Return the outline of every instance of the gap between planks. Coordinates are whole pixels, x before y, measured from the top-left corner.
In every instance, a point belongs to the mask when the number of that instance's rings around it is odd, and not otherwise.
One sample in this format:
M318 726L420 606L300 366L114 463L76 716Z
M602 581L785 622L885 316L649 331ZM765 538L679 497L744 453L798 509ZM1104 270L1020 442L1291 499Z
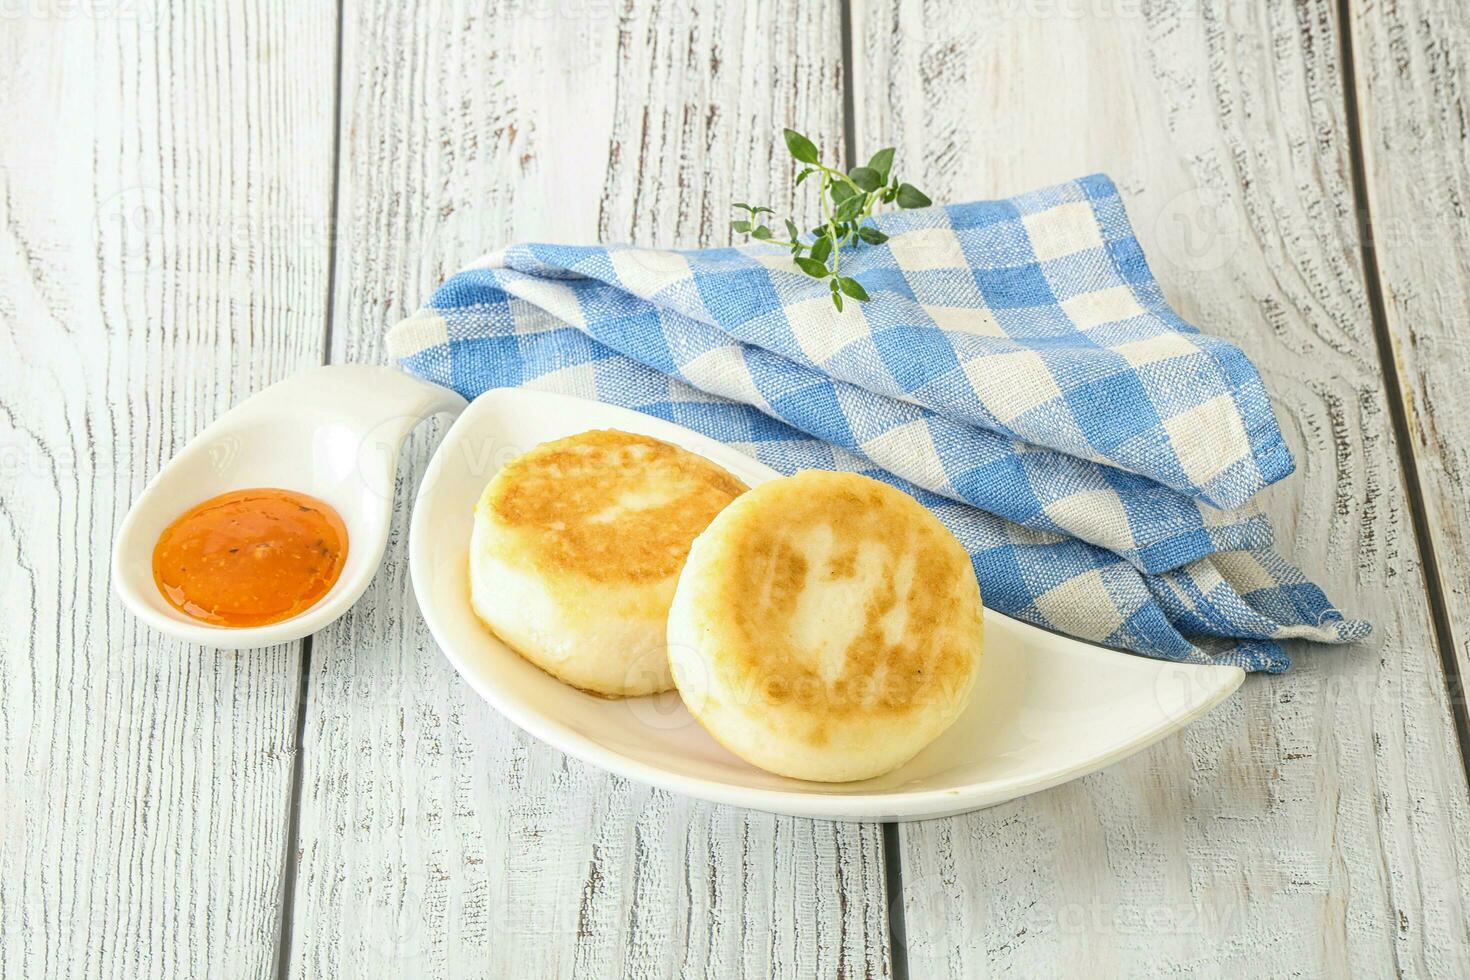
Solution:
M882 860L889 946L889 958L892 980L909 980L909 970L906 920L903 899L904 894L901 844L898 825L890 821L882 824ZM851 171L857 164L855 94L855 79L856 53L853 32L852 0L840 0L843 129L842 133L844 169Z
M297 702L295 755L293 759L287 820L286 842L283 857L282 891L278 932L276 972L278 980L287 980L290 974L296 894L298 878L307 712L314 636L310 635L302 640ZM328 231L326 291L320 361L324 366L330 362L335 309L338 212L342 135L343 59L345 0L338 0L336 10L333 77L332 143L326 227Z
M1445 678L1446 692L1466 775L1470 781L1470 723L1465 694L1465 679L1461 676L1448 603L1446 599L1414 447L1414 441L1387 312L1375 244L1356 80L1355 45L1351 0L1338 0L1340 59L1350 167L1361 262L1380 369L1415 539L1421 561L1421 572L1435 640Z

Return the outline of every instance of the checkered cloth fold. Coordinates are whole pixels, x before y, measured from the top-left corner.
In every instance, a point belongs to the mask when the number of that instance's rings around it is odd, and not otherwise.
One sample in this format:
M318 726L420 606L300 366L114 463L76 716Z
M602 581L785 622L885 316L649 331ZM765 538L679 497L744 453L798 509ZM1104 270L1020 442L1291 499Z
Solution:
M1107 645L1174 660L1233 663L1252 670L1284 671L1290 661L1277 641L1292 637L1342 643L1367 634L1368 623L1345 619L1301 573L1270 550L1272 529L1262 514L1234 509L1294 468L1256 371L1238 347L1198 332L1169 308L1149 271L1111 181L1094 176L1013 198L886 214L876 220L889 241L844 251L842 271L863 284L872 300L834 311L825 285L806 276L772 245L668 252L630 247L519 245L490 255L448 280L421 311L389 332L389 350L408 371L473 397L493 387L521 385L594 398L665 418L731 444L783 473L814 467L862 471L911 492L942 518L970 552L988 605L1011 615Z

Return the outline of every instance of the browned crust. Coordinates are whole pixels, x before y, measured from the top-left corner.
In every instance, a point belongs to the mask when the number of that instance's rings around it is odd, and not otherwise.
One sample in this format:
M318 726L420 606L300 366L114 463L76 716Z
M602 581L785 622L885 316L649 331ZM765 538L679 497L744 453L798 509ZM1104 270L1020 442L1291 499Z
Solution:
M811 471L760 486L724 515L714 532L718 542L701 568L713 584L702 592L702 619L718 625L716 648L706 651L744 697L785 715L803 740L819 747L830 737L827 723L901 717L929 705L960 698L967 692L980 645L981 601L968 555L943 525L913 498L885 484L853 474ZM863 598L862 622L845 626L851 634L839 671L826 677L808 649L802 649L787 630L802 591L841 585L859 573L861 550L871 569L874 554L890 572L905 559L913 562L913 575L905 582L890 573L872 581ZM830 545L819 557L802 548L800 535L830 528ZM906 612L905 625L896 637L887 635L883 619L901 602Z
M545 573L574 575L600 583L650 583L676 576L685 562L692 541L727 504L746 489L739 480L706 459L659 439L615 430L594 430L538 446L506 465L487 488L479 506L497 524L516 533L519 553Z

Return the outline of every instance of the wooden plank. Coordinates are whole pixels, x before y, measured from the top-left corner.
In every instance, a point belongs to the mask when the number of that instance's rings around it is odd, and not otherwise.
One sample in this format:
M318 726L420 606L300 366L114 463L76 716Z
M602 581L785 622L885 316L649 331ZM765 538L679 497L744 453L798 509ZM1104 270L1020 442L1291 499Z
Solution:
M424 433L412 440L400 473L394 529L383 570L351 615L315 639L311 676L291 969L300 975L670 976L885 976L888 972L880 829L777 818L694 802L615 779L557 753L512 728L463 685L428 637L413 604L405 554L408 503L435 439ZM429 3L416 10L385 1L349 5L345 16L343 138L335 360L382 361L385 328L414 309L443 277L487 249L516 239L615 240L691 244L726 241L726 205L735 196L790 197L790 169L771 152L782 125L801 124L832 141L841 133L838 10L793 2L557 6L543 9L504 3L483 14L454 3Z
M894 142L903 174L941 201L1004 195L1102 169L1116 178L1162 287L1186 319L1241 343L1263 371L1300 472L1263 497L1285 551L1320 579L1340 604L1376 622L1375 638L1353 649L1293 647L1297 666L1288 676L1250 678L1238 696L1176 738L1099 774L1037 796L963 818L906 826L903 832L905 913L912 976L971 977L1010 971L1023 975L1464 975L1470 955L1470 814L1368 314L1355 224L1334 3L1047 4L1045 12L1003 3L866 0L856 5L858 141L861 152ZM1449 293L1452 280L1412 271L1403 282Z
M1397 4L1355 6L1352 28L1369 203L1374 227L1373 255L1383 286L1386 309L1439 576L1451 624L1460 678L1470 678L1470 440L1465 434L1470 408L1470 191L1470 135L1465 124L1470 97L1470 8L1452 0L1408 0Z
M3 731L0 846L0 975L8 977L166 977L270 974L276 962L300 659L297 645L257 651L213 651L166 640L135 623L110 593L108 566L113 530L147 479L197 430L244 395L321 359L325 315L330 177L333 12L260 4L183 11L152 3L8 11L0 38L0 577L0 727Z

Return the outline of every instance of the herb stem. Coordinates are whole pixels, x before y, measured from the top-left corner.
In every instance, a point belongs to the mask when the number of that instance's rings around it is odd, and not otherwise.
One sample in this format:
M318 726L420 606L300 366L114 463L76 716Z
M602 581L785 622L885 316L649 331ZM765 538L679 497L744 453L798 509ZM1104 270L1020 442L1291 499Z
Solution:
M840 171L820 163L814 165L825 173L840 180L845 183L856 193L865 193L862 188L858 185L846 174Z
M804 168L796 176L797 187L809 177L817 176L821 224L811 231L812 241L804 241L796 223L790 217L784 219L787 239L774 238L771 226L761 221L762 214L776 215L770 207L737 202L734 207L746 215L731 222L733 230L767 244L788 249L797 268L810 277L827 282L835 308L841 313L844 295L861 302L870 298L858 279L842 276L842 250L851 244L882 245L888 238L877 226L866 224L881 204L894 204L903 209L929 206L930 200L918 189L891 176L895 153L892 147L880 149L865 166L853 168L850 173L820 163L817 145L801 134L789 129L782 132L788 151Z
M831 274L834 278L840 276L840 246L836 241L836 229L833 224L829 198L830 169L823 166L822 191L822 209L828 230L826 234L829 239L833 240L834 246L831 251L832 265L832 270Z

